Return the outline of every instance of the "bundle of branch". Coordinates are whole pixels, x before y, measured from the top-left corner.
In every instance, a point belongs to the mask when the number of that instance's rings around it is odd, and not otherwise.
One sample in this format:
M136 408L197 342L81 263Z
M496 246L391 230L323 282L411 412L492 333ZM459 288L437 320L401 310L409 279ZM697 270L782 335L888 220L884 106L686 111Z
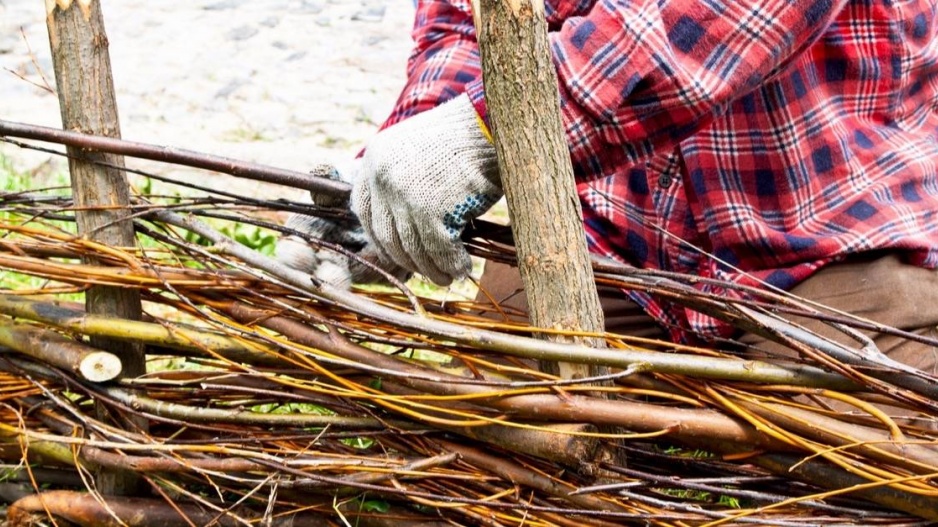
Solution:
M79 525L454 525L744 525L804 525L808 524L923 525L938 519L938 456L930 423L938 416L933 379L884 362L857 360L853 351L787 324L777 313L821 318L842 327L870 329L869 324L815 309L779 294L749 289L746 301L704 292L698 278L594 262L598 282L666 299L790 345L798 361L759 361L743 358L729 342L702 348L604 333L605 349L531 339L535 329L510 312L464 299L439 302L398 286L347 291L320 284L224 236L202 220L257 223L270 209L335 214L308 206L228 195L198 198L137 196L133 205L139 248L104 246L73 235L70 197L38 191L0 195L0 271L33 278L0 293L0 459L5 464L0 491L11 525L24 525L35 515L51 515ZM145 320L133 321L86 313L75 295L96 284L138 290L144 300ZM92 337L145 345L148 374L114 382L121 360L90 345ZM140 474L149 487L146 497L101 496L91 475L100 466ZM612 373L602 379L561 380L536 368L543 361L609 366ZM473 252L491 260L511 261L512 251L476 233Z

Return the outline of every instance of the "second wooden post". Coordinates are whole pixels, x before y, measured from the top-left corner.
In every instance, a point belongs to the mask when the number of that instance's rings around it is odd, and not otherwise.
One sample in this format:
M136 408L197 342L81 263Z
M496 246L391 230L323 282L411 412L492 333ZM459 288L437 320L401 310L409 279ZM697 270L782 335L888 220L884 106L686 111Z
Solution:
M573 172L560 115L557 80L549 48L543 0L480 0L475 17L481 53L487 106L492 126L500 173L508 205L518 256L518 265L527 295L531 321L534 326L571 331L600 332L604 329L603 315L595 285L582 223L582 212L576 191ZM605 373L605 369L576 364L543 363L541 369L569 379ZM575 339L599 347L605 345L601 339Z

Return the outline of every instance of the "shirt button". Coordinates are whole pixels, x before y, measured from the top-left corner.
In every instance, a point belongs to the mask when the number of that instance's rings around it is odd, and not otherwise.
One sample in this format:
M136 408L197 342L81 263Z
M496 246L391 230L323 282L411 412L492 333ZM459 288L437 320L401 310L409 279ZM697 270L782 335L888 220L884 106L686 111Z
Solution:
M673 179L670 175L666 174L661 174L658 179L658 183L659 187L663 188L667 188L672 185Z

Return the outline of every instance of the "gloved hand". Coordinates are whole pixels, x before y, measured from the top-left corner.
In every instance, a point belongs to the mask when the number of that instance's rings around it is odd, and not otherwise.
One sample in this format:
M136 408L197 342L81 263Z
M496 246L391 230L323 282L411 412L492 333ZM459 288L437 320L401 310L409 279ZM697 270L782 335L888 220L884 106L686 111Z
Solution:
M366 261L387 272L399 280L406 280L411 273L391 262L381 260L376 247L369 242L361 225L353 219L336 219L294 213L290 215L285 226L314 240L337 245L356 255L359 259L349 257L335 250L309 241L300 235L288 234L277 241L276 256L279 261L292 268L308 273L315 279L338 287L347 288L353 283L378 283L386 281L385 277L374 268L362 262ZM314 204L325 207L342 205L329 197L311 194L311 199ZM321 175L338 180L348 180L342 175L349 172L328 171L316 171Z
M467 276L471 270L471 259L459 238L468 221L482 214L501 197L495 149L483 133L483 125L467 95L462 95L442 105L410 118L378 133L367 146L352 177L351 207L383 261L391 262L404 269L419 272L439 285L449 285L453 280Z

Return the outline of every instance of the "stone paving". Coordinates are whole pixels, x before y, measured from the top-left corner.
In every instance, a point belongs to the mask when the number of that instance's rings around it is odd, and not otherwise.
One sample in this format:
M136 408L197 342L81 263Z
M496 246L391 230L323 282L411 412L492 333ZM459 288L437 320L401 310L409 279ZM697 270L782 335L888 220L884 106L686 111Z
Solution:
M317 163L340 163L354 155L388 114L404 81L413 17L412 0L102 0L124 139L176 146L302 171ZM0 118L60 128L57 97L32 84L54 83L43 0L0 0ZM281 196L283 188L223 177L205 178L202 173L132 160L131 166L160 170L160 174L184 177L198 175L200 181L267 197ZM0 155L11 159L17 169L42 174L62 170L59 162L0 143Z

